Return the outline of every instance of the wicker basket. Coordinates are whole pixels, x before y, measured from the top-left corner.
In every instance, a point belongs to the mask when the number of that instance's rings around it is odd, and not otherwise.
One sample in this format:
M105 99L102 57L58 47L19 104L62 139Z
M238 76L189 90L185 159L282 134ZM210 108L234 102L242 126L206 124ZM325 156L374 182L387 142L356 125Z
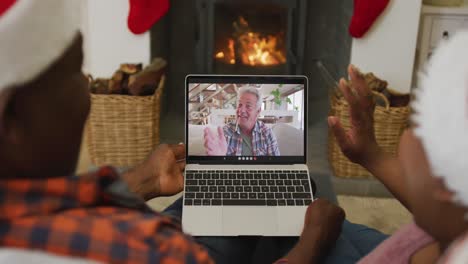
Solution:
M88 149L92 163L97 166L110 165L120 167L131 167L136 165L143 161L155 147L159 142L159 130L161 98L164 86L165 78L163 75L154 94L150 96L113 95L91 94L91 110L86 128Z
M387 98L382 94L374 92L377 96L381 97L386 106L381 106L377 105L374 114L374 126L377 143L388 153L395 155L401 135L408 125L408 118L410 110L410 106L400 107L390 107ZM331 167L335 176L345 178L368 178L372 176L368 171L361 166L350 161L344 155L341 151L331 130L329 130L328 141L328 156ZM344 98L333 95L331 98L331 107L330 114L339 118L343 126L347 131L350 127L349 106Z

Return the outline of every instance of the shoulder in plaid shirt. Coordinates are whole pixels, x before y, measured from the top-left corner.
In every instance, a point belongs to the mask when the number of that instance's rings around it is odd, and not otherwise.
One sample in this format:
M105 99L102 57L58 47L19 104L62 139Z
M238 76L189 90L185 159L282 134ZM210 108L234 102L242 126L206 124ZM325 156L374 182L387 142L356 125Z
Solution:
M252 140L253 156L279 156L280 154L277 141L273 131L262 122L261 121L257 121L253 130L252 135ZM236 131L236 124L230 123L225 125L223 129L228 145L227 156L242 156L242 139L241 132L239 126Z
M95 173L81 176L40 179L24 179L0 180L0 247L8 247L41 250L60 255L67 255L95 260L106 263L213 263L207 253L190 237L183 234L179 223L175 220L157 213L148 208L143 201L128 191L128 187L111 168L105 167Z

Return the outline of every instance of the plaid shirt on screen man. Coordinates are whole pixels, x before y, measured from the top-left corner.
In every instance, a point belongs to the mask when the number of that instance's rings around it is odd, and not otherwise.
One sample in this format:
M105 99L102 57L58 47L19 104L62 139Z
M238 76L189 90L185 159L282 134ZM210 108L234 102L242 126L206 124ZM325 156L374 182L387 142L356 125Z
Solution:
M254 156L279 156L280 154L277 141L273 131L262 122L261 121L257 121L253 130L252 135L252 148ZM230 123L225 125L223 129L228 145L227 156L242 156L242 140L241 131L238 126L236 131L236 124Z
M180 225L178 221L155 212L148 208L143 201L128 191L128 187L111 168L105 167L94 173L77 177L63 177L43 179L22 179L0 180L0 247L20 248L46 251L53 254L72 256L95 260L106 263L212 263L210 258L200 245L196 244L192 238L182 233Z

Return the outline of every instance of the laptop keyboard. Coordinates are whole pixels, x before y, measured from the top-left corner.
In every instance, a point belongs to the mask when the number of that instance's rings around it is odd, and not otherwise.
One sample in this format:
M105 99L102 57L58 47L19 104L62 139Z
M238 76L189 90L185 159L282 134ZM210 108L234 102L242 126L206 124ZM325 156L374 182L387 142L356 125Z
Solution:
M211 171L186 171L185 191L184 204L187 206L284 206L307 206L312 202L311 189L309 182L309 177L307 171L269 170L249 171L243 170L238 171L226 170L213 170Z

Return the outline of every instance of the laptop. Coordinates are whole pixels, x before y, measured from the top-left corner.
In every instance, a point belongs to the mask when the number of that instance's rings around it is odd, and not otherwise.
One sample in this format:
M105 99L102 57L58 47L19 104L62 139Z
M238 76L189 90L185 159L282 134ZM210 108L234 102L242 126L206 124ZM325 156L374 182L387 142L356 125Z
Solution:
M299 236L302 231L306 209L314 198L315 185L309 176L307 164L307 103L308 79L304 76L213 75L187 75L186 80L186 116L185 139L187 155L186 159L184 197L182 224L184 231L195 236Z

